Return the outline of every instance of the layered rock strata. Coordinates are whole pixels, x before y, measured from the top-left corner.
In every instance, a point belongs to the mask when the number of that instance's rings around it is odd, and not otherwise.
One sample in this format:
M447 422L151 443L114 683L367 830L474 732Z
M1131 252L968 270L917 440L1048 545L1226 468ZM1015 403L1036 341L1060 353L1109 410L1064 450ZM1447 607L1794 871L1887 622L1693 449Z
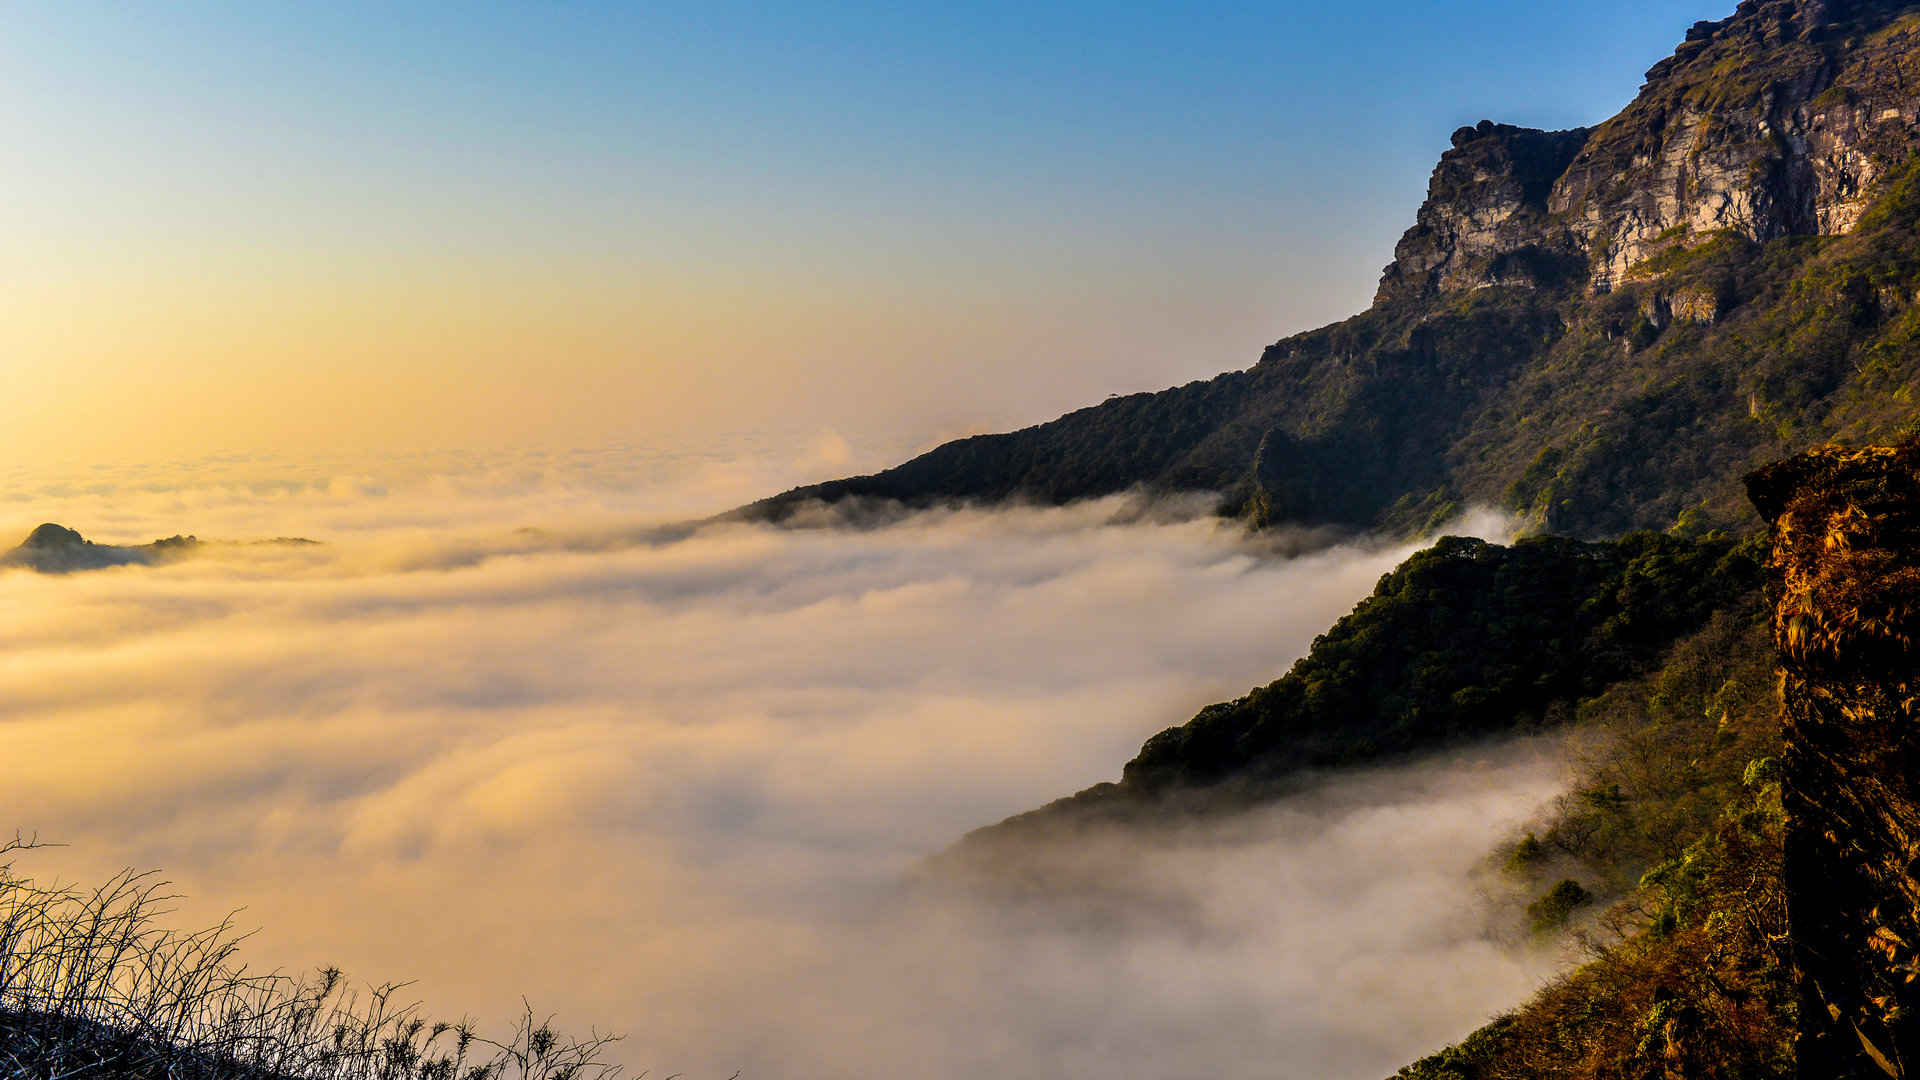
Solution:
M1909 4L1874 0L1744 0L1730 18L1695 24L1674 54L1653 66L1637 99L1618 115L1592 130L1541 132L1486 123L1460 130L1433 175L1428 199L1383 276L1376 303L1429 293L1497 285L1530 285L1571 265L1599 292L1658 272L1657 257L1730 231L1758 243L1792 235L1840 235L1857 225L1877 180L1920 149L1920 17Z

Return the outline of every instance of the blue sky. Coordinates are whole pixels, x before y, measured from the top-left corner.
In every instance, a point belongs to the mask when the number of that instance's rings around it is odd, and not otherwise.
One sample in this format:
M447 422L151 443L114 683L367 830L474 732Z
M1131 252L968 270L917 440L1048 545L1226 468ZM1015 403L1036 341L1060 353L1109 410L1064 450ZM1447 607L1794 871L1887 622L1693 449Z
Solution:
M1695 19L1724 16L1730 3L1106 5L600 4L549 0L507 4L46 4L11 7L0 51L0 141L8 177L0 222L17 240L0 269L30 325L0 343L53 424L74 401L158 446L365 441L364 426L209 424L201 412L297 397L394 403L384 420L431 444L612 437L627 417L752 429L800 413L854 434L890 425L925 436L1032 421L1112 391L1154 388L1249 363L1267 341L1362 308L1453 127L1486 118L1548 128L1598 122L1619 108ZM177 419L141 430L158 393Z

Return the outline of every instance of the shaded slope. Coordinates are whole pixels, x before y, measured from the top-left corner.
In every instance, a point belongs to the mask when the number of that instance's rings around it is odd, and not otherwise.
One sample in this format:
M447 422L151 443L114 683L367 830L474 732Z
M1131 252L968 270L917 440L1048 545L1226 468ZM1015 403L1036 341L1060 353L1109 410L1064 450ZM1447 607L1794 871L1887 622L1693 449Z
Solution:
M1583 927L1586 962L1551 982L1530 1000L1453 1046L1401 1070L1400 1080L1578 1080L1668 1078L1747 1080L1794 1076L1797 1010L1787 962L1785 886L1780 873L1784 832L1779 763L1782 708L1768 626L1770 610L1755 591L1681 643L1648 675L1618 683L1579 707L1581 724L1607 737L1546 822L1499 852L1506 876L1545 896L1555 882L1575 881L1603 904L1572 916Z
M1784 958L1786 896L1779 875L1781 827L1779 783L1766 780L1764 768L1754 770L1752 789L1735 798L1676 858L1651 870L1640 886L1602 917L1589 962L1551 983L1530 1001L1452 1046L1399 1071L1397 1080L1760 1080L1807 1075L1838 1079L1840 1074L1796 1072L1795 1037L1797 1018Z
M1285 677L1237 701L1208 708L1185 725L1156 735L1126 767L1123 783L1145 791L1216 783L1228 777L1275 776L1300 768L1344 763L1545 720L1553 709L1584 698L1654 662L1668 644L1757 584L1756 549L1723 541L1696 544L1641 534L1611 545L1552 538L1528 539L1506 548L1476 540L1447 538L1385 576L1372 595L1322 636Z
M1725 653L1752 671L1758 654L1780 670L1781 758L1756 760L1743 777L1759 796L1749 808L1734 800L1722 822L1678 858L1654 866L1612 921L1626 936L1590 963L1458 1045L1401 1071L1401 1080L1476 1080L1499 1077L1629 1077L1794 1076L1822 1080L1874 1080L1912 1076L1920 1049L1920 882L1915 873L1920 804L1913 737L1916 612L1920 612L1920 443L1859 450L1828 447L1767 467L1747 479L1755 505L1772 526L1767 639Z
M1003 890L1073 896L1078 910L1110 918L1098 880L1079 872L1075 854L1110 836L1177 835L1198 816L1237 811L1304 788L1311 776L1550 725L1579 731L1586 747L1569 790L1545 818L1489 855L1516 899L1503 916L1517 933L1529 924L1545 941L1583 932L1590 961L1551 983L1533 1000L1401 1075L1408 1080L1754 1078L1793 1076L1796 1002L1786 964L1780 770L1781 705L1761 584L1765 544L1639 534L1611 544L1542 537L1505 547L1451 537L1405 562L1280 680L1151 739L1117 784L1102 785L971 835L934 867Z

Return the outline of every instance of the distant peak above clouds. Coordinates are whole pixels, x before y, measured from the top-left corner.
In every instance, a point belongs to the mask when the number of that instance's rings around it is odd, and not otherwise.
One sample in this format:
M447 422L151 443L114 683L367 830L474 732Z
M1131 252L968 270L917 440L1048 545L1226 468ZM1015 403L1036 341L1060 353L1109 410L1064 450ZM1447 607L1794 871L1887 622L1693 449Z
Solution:
M200 543L194 536L176 536L137 546L100 544L88 540L78 531L56 523L44 523L33 530L21 544L0 558L0 567L21 567L44 573L61 573L137 564L148 565L192 552Z
M24 549L41 550L60 550L92 546L76 531L54 523L45 523L35 529L20 546Z
M43 523L32 531L21 544L0 557L0 569L23 568L42 573L64 573L130 565L152 565L200 553L208 544L191 535L176 535L141 545L120 545L102 544L87 540L79 531L56 523ZM316 543L302 538L277 538L255 543L303 545Z

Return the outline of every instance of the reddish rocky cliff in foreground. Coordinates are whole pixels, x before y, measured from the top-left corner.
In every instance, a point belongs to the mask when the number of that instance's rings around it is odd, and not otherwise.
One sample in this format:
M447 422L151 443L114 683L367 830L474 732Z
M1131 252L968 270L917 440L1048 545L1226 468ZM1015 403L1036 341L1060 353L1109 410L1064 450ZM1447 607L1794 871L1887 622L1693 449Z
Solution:
M1775 465L1748 478L1753 501L1774 527L1775 638L1783 663L1786 706L1784 801L1787 818L1784 874L1800 1004L1799 1074L1808 1080L1913 1075L1920 1069L1920 647L1920 442L1894 448L1822 449Z

